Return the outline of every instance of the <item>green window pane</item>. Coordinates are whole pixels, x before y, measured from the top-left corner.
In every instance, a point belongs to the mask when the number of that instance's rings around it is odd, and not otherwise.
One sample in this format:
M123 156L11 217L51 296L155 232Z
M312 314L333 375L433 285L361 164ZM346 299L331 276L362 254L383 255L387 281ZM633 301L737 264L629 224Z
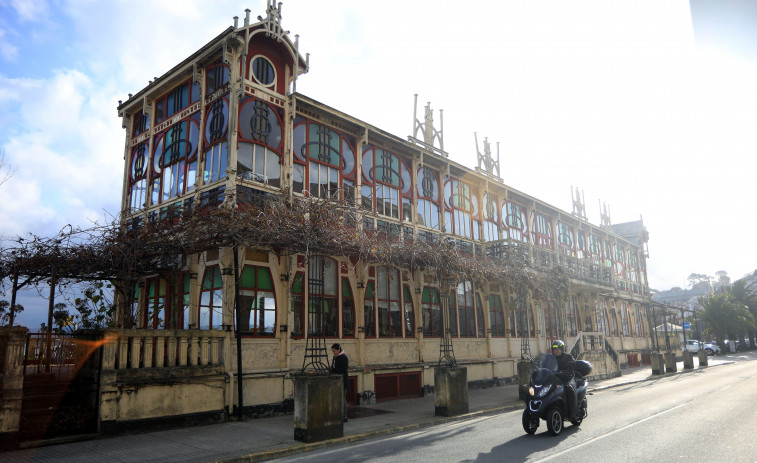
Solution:
M452 292L450 298L450 306L453 307L456 305L456 293Z
M150 298L154 297L155 293L155 281L150 281L149 286L148 293L148 297Z
M259 267L257 273L257 279L258 289L262 289L273 290L273 285L269 269L264 267Z
M343 278L342 281L342 297L348 298L352 297L352 293L348 278Z
M204 275L202 289L204 290L208 290L212 289L213 275L213 269L206 269Z
M404 286L404 301L407 302L412 302L412 299L409 287L408 286Z
M491 295L490 296L490 306L493 308L502 308L502 304L499 295L493 294Z
M302 293L303 291L303 275L302 273L298 273L295 277L294 281L292 285L292 292L297 293Z
M217 266L214 269L214 278L213 282L215 288L219 288L223 286L220 268L221 267Z
M240 283L241 287L250 289L255 287L255 268L250 266L245 266L242 272Z
M374 282L372 281L370 281L367 286L366 291L366 296L364 296L368 299L372 299L374 296Z
M190 291L190 275L185 273L183 277L183 293L187 295Z

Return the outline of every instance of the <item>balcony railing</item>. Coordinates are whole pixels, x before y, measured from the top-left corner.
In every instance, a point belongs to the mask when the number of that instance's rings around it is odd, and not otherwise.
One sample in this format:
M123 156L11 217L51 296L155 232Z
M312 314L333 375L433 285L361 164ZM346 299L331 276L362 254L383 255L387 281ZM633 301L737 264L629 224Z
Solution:
M227 352L230 347L230 334L224 331L214 330L142 330L108 330L106 334L103 362L104 368L119 370L125 369L220 365L224 365Z

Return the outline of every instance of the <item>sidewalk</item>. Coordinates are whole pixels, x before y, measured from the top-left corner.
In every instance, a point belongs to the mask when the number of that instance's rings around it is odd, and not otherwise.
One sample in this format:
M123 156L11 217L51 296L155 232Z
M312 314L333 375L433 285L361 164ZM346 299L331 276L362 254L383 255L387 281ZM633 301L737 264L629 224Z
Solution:
M260 461L299 453L318 448L431 426L509 410L521 409L524 405L518 398L518 385L469 390L469 414L453 417L435 417L434 412L434 396L386 402L349 408L350 420L344 424L344 437L322 442L306 444L294 440L293 416L289 415L139 434L96 439L2 453L0 459L6 463L47 462L86 462L107 460L111 462L206 462L211 461L234 462ZM590 383L589 392L662 377L651 375L651 368L647 366L624 370L621 376ZM710 357L709 366L731 363L726 357ZM669 375L684 373L682 362L678 362L676 372ZM695 358L695 368L699 365Z

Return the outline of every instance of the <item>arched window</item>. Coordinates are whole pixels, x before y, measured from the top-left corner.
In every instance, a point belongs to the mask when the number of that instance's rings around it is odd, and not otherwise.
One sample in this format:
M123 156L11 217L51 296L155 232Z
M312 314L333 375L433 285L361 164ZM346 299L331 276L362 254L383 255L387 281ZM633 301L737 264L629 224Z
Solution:
M204 145L204 159L203 184L206 184L225 179L228 159L228 131L229 111L228 94L219 98L210 104L205 116Z
M575 256L575 242L573 228L565 223L557 222L556 226L557 230L557 240L560 253L566 255L571 256Z
M304 276L302 272L297 272L291 286L291 309L293 313L294 323L292 330L292 335L296 337L300 337L304 336Z
M371 146L367 146L363 151L362 160L362 174L363 178L361 194L363 207L371 211L375 210L380 215L408 221L412 219L412 181L410 170L405 162L396 155L388 151Z
M614 263L615 275L620 278L626 278L625 252L623 248L615 243L614 248Z
M457 179L449 177L445 177L444 188L445 210L445 223L446 231L455 235L476 240L480 239L479 232L479 201L477 196L472 190L470 186Z
M508 238L513 244L529 242L528 231L528 221L525 207L511 201L508 201L503 207L503 224L508 233Z
M311 196L325 198L350 199L354 197L356 167L354 150L352 141L345 136L329 128L299 117L295 121L293 136L294 160L292 185L294 192L301 193L307 190ZM344 188L344 193L341 197L337 194L340 188Z
M207 67L205 71L206 79L205 78L206 90L206 95L211 95L216 91L225 87L230 82L230 70L228 66L219 63Z
M473 285L471 281L464 281L457 285L457 297L459 325L460 337L476 337L476 321L474 299Z
M485 193L484 196L484 206L483 210L484 222L483 221L484 229L484 241L494 241L499 240L499 208L496 197L489 193Z
M308 265L308 333L312 335L320 335L332 337L338 337L338 277L337 273L338 267L336 261L330 258L319 256L310 256Z
M635 283L638 283L639 279L638 273L637 254L636 250L629 250L627 253L627 263L628 261L627 270L627 275L630 280Z
M375 286L374 281L368 281L364 299L364 329L365 337L375 337L376 333L375 327L376 323L375 319L376 315L375 310L375 302L374 298L375 292L374 290Z
M203 278L200 296L198 319L198 327L201 329L222 329L223 319L223 284L220 267L217 265L206 267Z
M644 327L642 316L642 312L639 304L635 302L633 306L634 308L635 334L638 337L646 337L646 330L642 327Z
M199 141L199 112L179 122L155 136L151 178L153 187L152 196L152 204L159 204L178 196L194 190L196 180L197 162L197 152Z
M135 137L139 135L149 129L150 124L149 120L149 115L138 112L135 116L132 133L132 137Z
M415 337L415 325L414 306L409 286L404 286L404 305L405 327L405 337Z
M554 300L547 300L546 321L546 336L549 338L559 338L561 335L558 322L559 324L558 312L556 304Z
M142 142L133 147L131 151L130 172L129 182L130 190L130 211L136 211L145 207L147 188L147 184L148 148L147 142Z
M424 287L421 301L422 305L423 325L423 330L424 336L442 336L442 322L441 305L438 291L436 288Z
M630 325L630 314L628 310L628 305L625 301L620 303L621 320L621 324L623 336L631 336Z
M597 265L601 265L602 259L602 252L601 241L596 235L592 234L590 236L589 234L588 255L590 260L593 264Z
M376 280L379 335L381 337L402 337L402 316L399 271L396 269L391 269L383 267L378 267Z
M485 337L485 324L483 306L480 294L476 293L476 309L477 327L477 331L478 337Z
M580 259L585 258L587 249L586 244L585 232L579 229L576 233L576 257Z
M417 219L418 225L437 230L440 229L439 221L440 187L439 178L438 174L427 166L421 166L417 172Z
M187 82L176 87L170 92L155 102L155 123L159 123L170 118L172 116L192 104L200 100L201 94L200 84Z
M237 175L246 180L250 180L266 184L275 187L281 187L281 171L283 147L282 110L272 106L261 100L245 96L240 106L239 117L239 128L237 162Z
M239 287L239 296L238 307L240 311L240 324L237 328L240 333L258 336L274 336L276 323L276 300L270 270L266 267L261 267L246 265L241 272Z
M147 298L142 319L144 328L153 329L164 329L166 326L166 314L169 301L169 297L168 284L166 280L160 277L152 278L147 281Z
M609 337L610 334L610 328L607 317L607 306L605 300L599 300L597 309L596 313L597 323L597 331L604 334Z
M570 336L576 336L578 331L579 323L577 311L577 306L576 302L575 297L571 297L567 300L566 307L567 335Z
M532 211L532 243L537 246L547 249L553 249L552 236L552 227L551 220L543 214L536 211Z
M498 294L490 294L489 297L490 324L491 328L491 337L505 337L505 320L504 309L501 298ZM517 326L514 323L513 326Z
M343 277L342 280L342 337L354 337L355 333L355 308L354 299L350 284L348 279Z

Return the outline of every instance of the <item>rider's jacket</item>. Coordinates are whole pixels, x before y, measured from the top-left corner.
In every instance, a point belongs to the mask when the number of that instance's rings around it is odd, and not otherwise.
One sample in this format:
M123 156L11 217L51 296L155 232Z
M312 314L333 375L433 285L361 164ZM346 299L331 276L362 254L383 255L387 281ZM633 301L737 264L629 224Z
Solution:
M556 357L558 365L558 371L556 375L559 378L564 382L569 381L574 378L574 368L575 362L573 358L569 353L564 352L558 357Z

